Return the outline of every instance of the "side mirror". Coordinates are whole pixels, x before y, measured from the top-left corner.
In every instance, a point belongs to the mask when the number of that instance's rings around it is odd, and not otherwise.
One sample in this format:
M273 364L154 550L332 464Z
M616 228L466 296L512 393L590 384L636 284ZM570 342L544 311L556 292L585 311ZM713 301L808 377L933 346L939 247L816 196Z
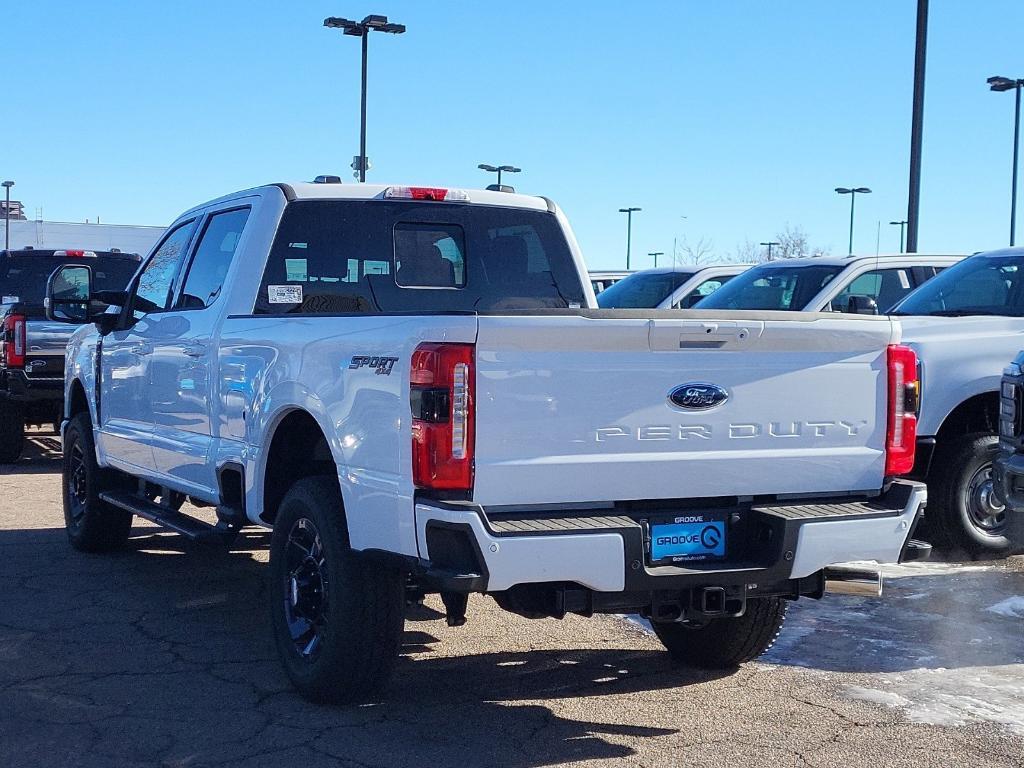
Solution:
M74 324L82 324L94 321L105 312L108 304L92 293L92 268L87 265L63 265L55 270L48 279L44 304L46 317L52 321Z
M849 297L846 312L851 314L874 315L879 314L876 300L868 296L854 295Z

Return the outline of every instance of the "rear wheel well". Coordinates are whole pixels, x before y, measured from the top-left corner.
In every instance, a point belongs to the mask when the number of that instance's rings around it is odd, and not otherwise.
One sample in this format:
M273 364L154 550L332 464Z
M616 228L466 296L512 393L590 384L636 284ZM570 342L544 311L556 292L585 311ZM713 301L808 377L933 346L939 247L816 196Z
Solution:
M337 469L326 438L316 421L308 412L295 410L287 414L279 423L274 431L266 459L263 482L263 503L260 518L271 525L276 518L281 501L291 486L299 479L314 476L329 476L337 484Z
M999 396L997 392L986 392L972 397L958 405L946 418L939 429L937 436L937 443L940 447L956 437L971 433L982 432L996 434L998 430Z

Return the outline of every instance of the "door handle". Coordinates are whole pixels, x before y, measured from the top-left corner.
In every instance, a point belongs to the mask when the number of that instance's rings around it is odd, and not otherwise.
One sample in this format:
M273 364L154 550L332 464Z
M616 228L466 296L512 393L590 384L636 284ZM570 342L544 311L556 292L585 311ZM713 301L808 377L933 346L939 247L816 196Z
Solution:
M202 357L206 352L206 346L201 344L191 344L185 346L183 349L183 353L187 356L194 358Z

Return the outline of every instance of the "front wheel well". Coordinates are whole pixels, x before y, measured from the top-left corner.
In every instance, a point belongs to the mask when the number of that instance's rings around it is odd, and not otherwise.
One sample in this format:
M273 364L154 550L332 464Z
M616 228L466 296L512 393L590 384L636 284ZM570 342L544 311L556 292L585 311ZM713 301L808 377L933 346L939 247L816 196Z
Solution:
M85 391L84 385L76 378L71 386L67 413L69 419L83 412L88 413L89 409L88 400Z
M293 410L280 421L274 431L266 458L263 481L263 501L260 519L269 524L273 524L282 500L291 486L299 479L315 476L329 476L337 484L338 472L327 440L317 421L307 411Z

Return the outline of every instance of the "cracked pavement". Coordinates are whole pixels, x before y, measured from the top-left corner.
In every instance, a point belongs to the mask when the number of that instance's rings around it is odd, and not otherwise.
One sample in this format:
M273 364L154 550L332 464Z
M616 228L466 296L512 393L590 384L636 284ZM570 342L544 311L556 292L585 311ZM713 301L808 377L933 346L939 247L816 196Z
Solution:
M558 765L703 766L1024 766L1024 735L1002 722L968 718L954 725L928 725L881 695L857 695L872 690L906 701L905 675L958 665L961 649L944 634L941 649L927 632L917 642L901 633L899 602L799 604L777 650L733 674L715 675L674 668L649 632L615 617L530 621L499 611L488 598L472 597L466 627L448 628L433 602L409 616L402 659L389 690L371 705L329 708L307 704L291 690L274 656L264 604L267 534L248 530L229 552L189 548L181 538L137 521L128 550L114 555L85 555L71 550L65 538L59 495L59 445L53 436L34 433L22 463L0 469L0 765L10 768L58 766L373 766L505 766L512 768ZM963 648L964 665L978 659L1023 686L1012 665L1024 663L1024 638L1017 623L1016 642L984 643L984 653ZM957 621L934 603L929 609L932 622ZM922 583L894 590L912 603ZM872 643L888 643L880 655L871 653Z

